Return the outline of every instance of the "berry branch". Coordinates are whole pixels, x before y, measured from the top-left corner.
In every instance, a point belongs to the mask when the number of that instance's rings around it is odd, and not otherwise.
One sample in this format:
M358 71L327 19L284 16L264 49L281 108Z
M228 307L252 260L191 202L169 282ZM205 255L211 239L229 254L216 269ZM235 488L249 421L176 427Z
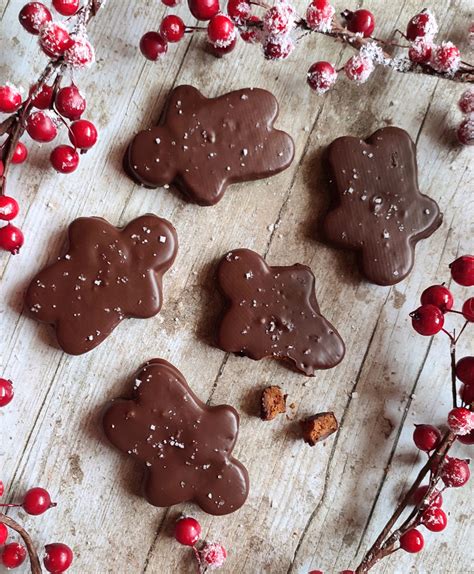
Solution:
M11 223L19 211L18 202L12 197L6 195L7 177L12 164L20 164L27 160L28 148L20 141L25 131L35 141L47 144L56 138L60 124L66 125L72 146L60 145L53 150L50 157L51 164L59 173L70 173L76 169L79 163L79 152L84 153L97 142L97 130L91 122L80 119L86 107L86 101L72 81L69 86L61 87L65 74L88 67L94 62L94 50L87 37L87 27L91 19L96 15L103 4L103 0L87 0L81 7L80 0L53 0L53 8L67 19L62 22L54 21L50 10L41 2L30 2L23 7L19 15L20 23L26 31L38 37L40 49L48 56L49 61L37 81L30 87L28 96L24 101L20 89L10 84L0 86L0 112L10 114L0 125L0 137L4 136L0 149L0 220L6 221L7 225L0 228L0 249L17 254L25 241L22 231Z
M42 570L38 554L31 538L27 531L17 522L3 513L0 513L0 524L2 524L17 532L21 537L24 543L29 556L31 569L31 574L41 574ZM20 556L24 554L17 548L21 545L16 545L16 554ZM5 565L5 561L2 553L2 560ZM14 563L11 560L10 563Z

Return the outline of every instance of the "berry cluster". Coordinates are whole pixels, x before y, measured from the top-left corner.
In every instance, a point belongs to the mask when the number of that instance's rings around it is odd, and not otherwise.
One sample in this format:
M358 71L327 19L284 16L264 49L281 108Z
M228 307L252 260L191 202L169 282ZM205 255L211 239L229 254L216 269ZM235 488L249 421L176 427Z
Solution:
M260 45L267 60L282 60L288 58L296 46L295 32L300 31L324 34L345 42L358 51L338 71L331 63L324 61L315 62L308 70L307 79L309 86L319 94L327 92L335 83L340 72L344 73L348 79L360 84L366 82L377 65L383 65L400 72L417 72L464 81L474 82L474 66L462 62L459 50L452 42L447 41L437 45L433 42L438 29L434 15L427 9L411 18L403 37L410 43L405 46L372 38L375 27L375 17L369 10L343 11L340 19L335 18L336 10L329 0L311 0L304 17L298 16L294 7L289 0L276 0L274 6L268 6L265 2L246 0L228 0L226 15L222 11L218 0L188 0L188 6L191 13L198 21L208 21L207 27L186 26L182 19L175 15L169 15L164 18L158 31L147 32L141 39L140 46L143 55L150 60L157 60L167 53L168 44L180 41L186 33L206 31L209 50L219 57L233 50L239 35L245 42ZM408 56L391 56L380 46L404 48ZM179 0L161 0L166 6L175 7ZM259 15L253 12L255 8L260 11Z
M474 145L474 89L467 89L462 95L458 104L461 111L465 116L457 130L457 137L459 142L464 145Z
M227 557L227 553L225 549L220 543L201 541L201 526L197 520L191 517L185 516L181 516L175 524L174 535L175 539L182 545L191 547L199 568L199 572L217 569L224 565Z
M59 15L67 17L65 21L54 20L51 11L42 2L31 2L23 6L19 14L19 22L27 32L38 37L39 47L50 60L38 81L31 86L25 98L20 89L10 84L0 85L0 113L9 115L0 125L0 136L6 135L0 147L0 220L8 222L6 226L0 228L0 248L14 254L18 253L24 242L24 236L20 229L10 222L18 215L19 207L17 201L6 194L6 178L10 164L21 164L27 160L29 150L20 139L26 131L32 140L41 143L50 143L57 137L59 128L63 125L67 128L70 145L57 145L50 154L50 161L55 170L61 173L72 173L79 165L79 153L83 153L93 147L97 140L97 131L93 123L81 118L86 108L86 101L73 81L62 87L64 75L90 66L94 60L94 50L87 37L86 26L101 4L94 0L88 0L82 7L79 0L52 0L53 7Z
M25 530L15 521L4 514L0 513L0 561L7 569L15 569L23 564L29 554L32 572L41 572L41 568L38 555L34 549L31 539ZM21 508L28 514L34 516L41 515L57 505L52 502L48 491L38 486L27 491L24 496L21 504L0 504L0 507L9 508ZM66 571L71 566L73 559L73 552L68 546L62 543L53 543L45 546L43 561L46 571L52 574L60 574ZM16 531L23 539L24 544L17 542L8 542L11 530ZM3 484L0 480L0 498L5 490Z

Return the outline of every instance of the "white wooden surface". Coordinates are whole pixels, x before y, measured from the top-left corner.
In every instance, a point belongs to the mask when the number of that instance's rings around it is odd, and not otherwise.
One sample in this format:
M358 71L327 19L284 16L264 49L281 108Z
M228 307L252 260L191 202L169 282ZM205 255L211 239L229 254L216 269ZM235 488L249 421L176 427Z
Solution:
M24 519L39 544L64 540L77 554L72 574L136 574L194 572L188 553L168 536L174 518L184 509L200 519L206 537L223 541L230 553L225 573L305 573L313 567L332 573L356 565L422 461L410 441L414 421L442 423L450 401L447 342L438 336L434 341L414 335L407 317L424 286L447 279L447 264L462 252L472 250L473 152L454 146L452 128L461 119L454 105L463 87L434 79L379 71L366 85L357 88L343 81L328 95L319 99L305 85L305 71L316 58L342 63L345 49L326 38L307 38L287 63L266 63L253 47L241 44L225 62L214 59L201 49L201 38L187 38L156 66L144 60L135 48L143 31L157 27L165 9L159 2L110 0L91 29L99 60L97 66L77 80L88 96L88 116L100 126L100 142L72 176L60 176L45 168L50 148L32 145L29 165L15 170L9 186L23 207L19 221L28 242L19 257L0 256L0 374L15 380L15 402L1 411L0 476L13 498L32 485L46 486L60 505L43 517ZM246 506L232 516L213 518L187 505L166 510L154 509L138 496L141 471L108 446L100 431L100 411L108 400L123 393L130 375L147 359L159 355L182 369L192 387L205 401L231 403L242 412L242 426L236 454L249 467L252 489ZM170 219L177 228L181 247L175 266L165 279L165 305L157 319L126 322L96 350L81 357L69 357L56 348L52 332L22 314L22 293L30 278L59 251L68 222L81 215L100 215L119 225L149 210ZM211 96L248 85L269 88L282 104L278 125L294 136L297 155L291 168L271 180L233 187L216 207L199 209L167 191L141 189L127 179L120 168L123 151L133 133L157 119L169 88L189 82ZM327 204L320 158L323 147L340 134L366 135L390 122L406 129L418 143L421 188L438 201L446 217L440 230L418 246L415 268L409 278L392 289L365 284L355 268L353 258L318 242L317 221ZM228 249L247 246L266 255L270 264L308 263L317 277L317 297L327 318L337 326L347 345L347 356L340 366L309 380L275 363L228 356L209 344L217 319L218 297L212 275L215 262ZM444 534L427 534L426 550L417 556L398 553L374 570L381 574L474 572L472 485L445 495L450 524ZM343 424L339 435L312 449L297 438L297 424L283 417L265 424L255 416L259 388L270 383L282 386L295 404L291 420L331 408ZM16 19L23 0L0 0L1 36L0 79L27 84L45 63L32 38L22 31ZM474 5L468 0L431 0L443 32L461 42ZM386 37L422 7L417 0L363 3L377 13L377 35Z

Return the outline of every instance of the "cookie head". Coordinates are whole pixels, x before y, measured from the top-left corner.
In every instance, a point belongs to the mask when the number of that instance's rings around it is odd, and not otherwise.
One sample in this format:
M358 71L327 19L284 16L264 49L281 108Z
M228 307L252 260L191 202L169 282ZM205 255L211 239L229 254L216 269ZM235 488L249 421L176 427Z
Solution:
M133 382L134 390L131 398L113 401L104 413L103 424L106 436L113 445L143 465L145 471L144 484L144 496L154 506L165 507L192 500L205 511L215 515L228 514L240 508L247 498L249 485L248 474L244 466L231 455L238 435L239 419L237 412L228 405L210 407L198 399L187 384L182 374L173 366L161 359L155 359L146 364L139 372Z

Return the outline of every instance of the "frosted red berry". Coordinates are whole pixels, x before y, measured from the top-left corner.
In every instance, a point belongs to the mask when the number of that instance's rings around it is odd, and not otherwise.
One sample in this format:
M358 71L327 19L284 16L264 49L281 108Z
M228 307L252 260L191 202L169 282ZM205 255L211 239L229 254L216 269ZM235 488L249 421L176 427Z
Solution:
M463 145L469 146L474 145L474 117L468 117L462 121L458 128L456 133L458 141Z
M168 48L168 44L164 37L158 32L150 31L143 35L140 41L140 48L141 52L145 58L152 61L156 61L166 54Z
M20 250L24 243L24 237L22 231L17 227L10 223L5 226L0 228L0 249L8 251L13 255L18 254Z
M374 69L374 64L371 58L358 54L351 57L345 64L344 69L346 76L351 80L359 84L365 83L367 81Z
M71 16L75 14L78 10L80 5L80 0L53 0L53 6L57 12L64 16Z
M474 113L474 88L472 88L467 90L462 94L458 103L460 110L465 114L470 114Z
M31 138L37 142L46 143L50 142L55 139L57 132L57 128L49 114L43 111L39 111L31 114L28 118L26 124L26 129Z
M0 195L0 220L6 221L10 221L14 219L18 214L19 210L19 206L17 201L13 198L8 196Z
M45 54L52 58L57 58L63 55L65 51L72 47L74 41L71 37L65 25L61 23L52 21L47 23L40 29L39 38L40 46Z
M175 538L180 544L188 546L194 546L199 539L201 534L201 527L198 521L191 517L182 517L176 522L174 534Z
M227 557L227 553L225 549L221 544L212 542L207 544L207 541L199 552L200 559L202 567L208 567L210 570L217 569L223 566L225 562Z
M289 36L276 36L268 35L263 44L264 57L269 60L281 60L286 59L290 55L294 48L294 44L292 40Z
M69 138L72 144L77 148L85 150L94 146L98 138L97 130L94 124L90 121L81 119L72 123L69 130Z
M456 376L460 381L466 385L470 386L474 386L474 356L465 356L457 361L455 369Z
M441 508L431 507L424 511L422 518L422 524L429 530L433 532L438 532L442 531L446 528L447 524L447 515Z
M295 18L294 10L291 5L285 2L280 2L266 10L263 19L263 25L265 33L276 35L289 33L294 26Z
M52 15L48 8L43 4L39 2L30 2L23 6L19 14L19 20L24 29L28 32L34 35L38 35L42 27L48 22L52 21Z
M464 255L455 260L450 266L451 275L454 281L459 284L465 286L474 286L474 255Z
M219 0L188 0L188 6L191 13L195 18L201 21L206 21L211 19L218 13L220 9Z
M45 546L45 550L46 552L43 561L46 570L52 574L60 574L66 571L71 565L73 561L73 553L70 547L62 543L53 543Z
M76 120L80 118L86 109L86 100L75 85L72 85L61 88L56 95L55 106L59 114L71 120Z
M431 336L437 334L443 328L444 322L444 315L438 307L430 304L422 305L416 310L410 314L413 328L420 334L426 336Z
M433 305L437 307L444 313L453 308L454 300L453 295L449 289L442 285L432 285L423 291L421 298L421 304L424 305L428 304Z
M461 55L459 49L451 42L443 42L442 44L434 48L433 51L431 62L432 67L439 72L453 74L458 70L461 62Z
M49 493L44 489L40 487L36 487L27 491L24 497L22 505L25 511L26 512L31 515L40 515L42 514L55 505L51 500Z
M28 151L26 147L22 142L18 142L12 157L12 163L15 164L20 164L26 161L28 155Z
M400 537L400 547L405 551L409 553L418 553L423 549L424 545L424 540L423 536L419 530L415 529L409 530Z
M169 42L177 42L183 38L185 31L185 25L183 21L179 16L173 15L167 15L162 21L160 27L160 32L164 39Z
M74 43L71 48L65 51L64 56L64 60L67 65L73 68L78 69L86 68L94 62L95 58L95 52L93 46L85 35L80 35L74 37Z
M470 477L470 471L468 463L464 460L447 456L443 465L441 472L441 478L446 487L453 487L455 488L464 486L468 481Z
M474 428L474 413L468 409L464 407L456 407L449 412L447 421L450 429L454 434L463 436L469 434Z
M438 31L438 26L435 17L431 11L427 10L423 10L422 12L414 16L410 21L407 27L406 35L408 40L413 41L419 38L433 38Z
M354 33L362 34L365 37L369 37L373 33L375 26L375 19L373 13L365 9L361 9L354 12L349 12L345 15L348 25L347 23L348 30Z
M30 95L35 94L32 98L32 102L33 106L39 109L44 110L50 108L52 101L54 92L53 87L45 84L41 89L37 91L36 85L32 86L30 91Z
M54 169L60 173L67 174L74 172L77 168L79 164L79 154L74 148L68 145L60 145L53 149L50 155L50 162Z
M22 103L22 97L20 92L15 86L9 85L0 86L0 113L13 113L18 110Z
M419 38L410 45L408 52L409 59L413 62L418 63L426 63L430 61L432 54L433 45L430 39L424 38Z
M5 545L6 542L8 538L8 530L4 523L0 523L0 547L4 545Z
M11 381L0 377L0 407L4 407L8 405L12 400L14 396L14 392L13 385ZM2 484L2 490L3 488L3 482ZM1 234L1 229L0 232Z
M306 12L306 18L308 26L313 30L321 32L328 32L331 30L332 26L333 17L335 13L335 9L328 0L313 0L309 5Z
M227 12L233 21L237 24L242 25L250 18L251 14L251 6L249 0L229 0L227 7Z
M416 446L422 451L429 452L437 448L441 440L441 434L439 430L432 425L422 424L421 425L417 425L413 433L413 440Z
M5 546L1 554L1 561L5 567L13 569L18 567L22 565L26 558L27 552L24 546L18 543L10 543Z
M468 445L473 445L474 443L474 430L465 435L457 436L457 440L463 444Z
M324 61L320 61L313 64L309 69L307 73L307 82L311 88L319 94L323 94L329 90L335 83L337 79L337 74L333 66L328 62Z
M236 37L234 37L234 38L228 45L224 46L220 46L214 45L210 43L208 45L208 49L210 53L219 58L231 52L235 48L236 42Z
M418 487L413 496L413 503L418 506L423 502L427 494L429 489L429 485L425 485ZM435 490L431 493L429 500L427 501L429 507L441 507L443 502L442 494Z
M209 21L207 29L208 41L215 47L225 48L231 44L235 38L236 33L235 30L235 25L229 17L223 14L218 14Z
M474 322L474 297L472 297L468 299L463 303L462 312L465 319L470 322Z

